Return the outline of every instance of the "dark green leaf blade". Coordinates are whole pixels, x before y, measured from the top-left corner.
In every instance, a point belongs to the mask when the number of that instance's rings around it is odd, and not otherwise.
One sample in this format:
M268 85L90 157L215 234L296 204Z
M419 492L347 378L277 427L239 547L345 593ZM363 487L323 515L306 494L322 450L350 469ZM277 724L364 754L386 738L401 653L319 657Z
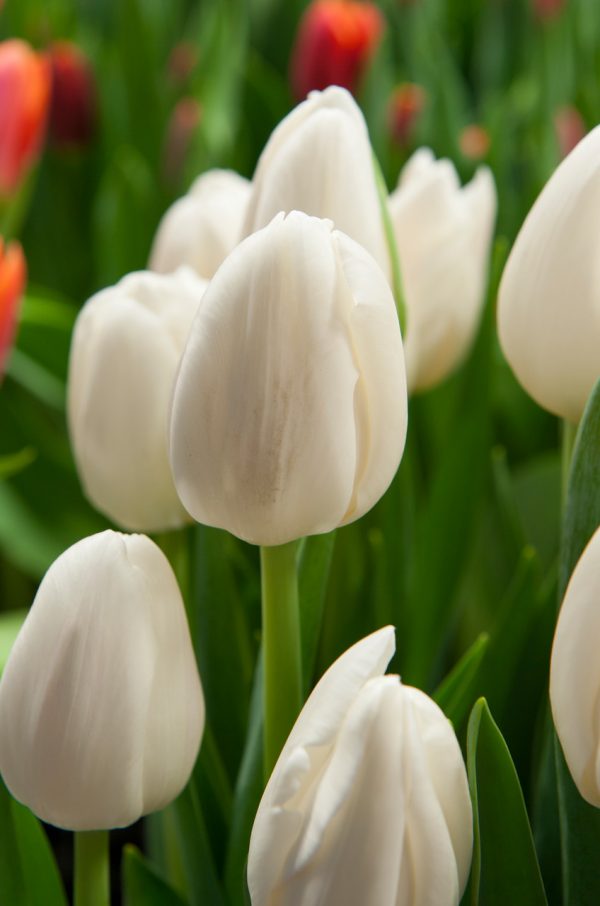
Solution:
M547 906L547 902L540 873L528 818L518 778L508 749L484 699L480 699L475 705L470 717L467 738L467 764L474 814L474 850L471 883L471 904L475 906Z
M122 872L123 876L123 889L125 906L186 906L186 901L162 879L151 863L146 860L134 845L125 845L123 852Z
M600 524L600 460L598 453L600 442L600 380L595 386L588 400L576 437L569 473L561 544L559 594L561 601L573 570L586 545ZM558 740L554 743L562 845L563 906L592 906L600 902L600 874L597 855L600 851L600 811L589 804L580 796L569 774Z

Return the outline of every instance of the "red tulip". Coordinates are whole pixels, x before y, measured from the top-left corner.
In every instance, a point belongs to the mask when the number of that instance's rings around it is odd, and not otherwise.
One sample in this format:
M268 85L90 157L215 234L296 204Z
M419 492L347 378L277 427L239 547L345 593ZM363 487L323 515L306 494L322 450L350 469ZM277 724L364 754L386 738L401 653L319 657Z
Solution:
M50 89L50 81L48 63L45 57L35 52L22 40L9 40L0 43L0 195L10 195L16 191L30 168L38 157L45 133Z
M15 332L17 320L17 312L26 281L26 265L24 256L20 245L14 241L5 248L4 241L0 236L0 378L3 373L7 358L11 347Z
M330 85L340 85L355 94L365 68L376 50L383 30L384 20L381 11L373 3L350 0L316 0L307 7L300 23L291 59L291 78L293 91L298 99L304 98L309 91L315 89L321 90Z
M52 92L50 114L50 133L53 143L61 148L84 148L90 141L94 131L96 112L96 96L93 75L88 59L75 44L65 41L54 43L49 52L49 56L52 78Z
M390 135L394 142L402 148L410 144L416 123L426 102L426 92L420 85L411 83L403 83L393 91L388 106L388 122Z

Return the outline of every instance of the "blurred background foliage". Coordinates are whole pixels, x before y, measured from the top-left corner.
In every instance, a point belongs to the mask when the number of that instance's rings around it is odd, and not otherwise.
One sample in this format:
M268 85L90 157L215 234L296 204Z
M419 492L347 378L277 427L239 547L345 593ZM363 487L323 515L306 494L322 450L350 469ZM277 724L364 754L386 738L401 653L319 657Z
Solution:
M453 160L465 181L482 161L492 167L500 200L489 300L472 355L458 373L434 391L411 400L407 451L393 486L369 516L329 537L308 540L312 555L302 576L303 630L317 677L351 642L388 621L398 626L397 667L405 680L432 692L467 651L457 686L441 688L461 734L475 697L484 693L514 756L528 803L535 813L536 791L530 782L540 758L549 649L555 616L561 480L557 421L539 410L520 390L502 359L495 334L495 290L508 249L531 204L565 150L565 122L585 131L600 119L600 23L596 0L571 0L562 4L527 0L379 0L386 25L382 42L358 94L390 190L411 152L422 144ZM290 89L289 60L304 0L45 0L7 0L0 14L0 38L21 37L40 49L65 38L84 50L94 74L96 124L85 147L62 149L48 144L24 191L28 200L10 230L25 250L30 276L18 338L0 394L0 610L26 609L46 567L68 544L107 525L83 498L71 456L65 420L65 388L71 327L80 305L96 290L145 265L160 216L200 172L214 166L234 168L249 178L269 133L295 102ZM223 771L220 802L205 745L199 771L203 805L217 831L210 840L218 873L224 876L227 817L244 750L259 641L259 587L257 551L218 531L197 526L189 531L194 560L196 638L212 739ZM546 881L551 896L554 885L550 861Z

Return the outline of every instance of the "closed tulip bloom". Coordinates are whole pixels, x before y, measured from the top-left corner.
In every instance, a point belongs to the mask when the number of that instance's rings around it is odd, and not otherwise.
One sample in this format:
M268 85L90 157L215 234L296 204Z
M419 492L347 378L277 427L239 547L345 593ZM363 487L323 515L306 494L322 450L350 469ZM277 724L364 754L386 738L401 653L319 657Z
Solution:
M313 92L276 127L262 153L255 171L244 231L245 236L267 225L279 211L301 210L313 216L331 219L337 227L369 250L389 278L390 264L373 167L371 147L364 117L350 94L342 88L332 87L322 92Z
M198 177L187 194L175 202L166 212L159 225L150 257L149 269L161 273L169 273L184 265L191 267L197 274L209 280L223 261L240 240L250 189L250 182L232 171L220 170L211 170Z
M68 41L60 41L52 45L49 52L49 59L52 77L52 86L50 116L50 135L55 145L61 148L82 149L90 143L95 129L96 119L96 91L93 73L88 58L78 46Z
M248 238L229 256L212 280L195 319L182 360L174 392L171 425L171 461L176 487L187 510L200 522L221 527L254 544L277 545L310 534L325 532L358 518L376 502L388 486L398 466L404 446L407 408L402 342L393 297L383 273L362 247L324 221L296 212L278 215L269 226Z
M472 852L472 814L464 763L452 726L435 703L420 690L403 685L398 676L383 676L394 651L394 628L387 627L359 641L333 664L311 694L290 734L264 792L252 830L248 862L248 884L253 906L320 906L325 903L364 906L456 906L467 882Z
M598 642L600 638L600 612L597 604L600 594L600 528L594 534L579 560L568 585L558 618L552 650L550 674L550 699L555 727L572 777L581 795L594 806L600 808L600 727L598 723L598 701L600 694L600 663L598 657Z
M314 0L307 7L300 23L292 54L291 71L292 88L297 99L304 99L308 92L315 89L323 89L330 85L339 85L354 93L359 89L362 77L380 42L384 21L381 11L374 3L351 0Z
M26 263L20 244L12 242L6 246L0 236L0 378L1 380L10 351L16 328L18 311L26 280Z
M158 531L181 526L189 519L175 491L168 459L168 413L175 375L192 321L207 284L186 268L172 275L160 275L144 272L130 274L113 287L100 291L87 302L77 319L72 339L68 386L68 423L77 467L86 495L99 510L121 526L133 530Z
M159 548L146 537L108 531L80 540L59 557L46 573L0 679L0 773L12 794L46 822L72 830L98 830L127 825L172 801L187 783L197 755L204 724L203 697L181 596L171 567Z
M29 45L20 40L13 39L0 43L0 195L9 195L17 191L30 168L37 159L45 133L50 93L50 74L47 59L33 51Z
M406 364L409 390L414 392L429 389L450 374L462 361L468 352L477 329L485 296L489 254L496 213L496 193L493 178L488 168L480 168L471 182L462 188L455 169L449 159L436 160L429 149L419 149L402 170L397 188L390 197L389 204L399 255L407 315L405 339Z
M596 217L600 198L600 126L596 128L584 138L556 169L529 212L511 251L500 284L498 306L498 328L501 347L516 377L528 394L543 408L574 423L580 419L587 399L600 374L600 318L598 312L598 254Z

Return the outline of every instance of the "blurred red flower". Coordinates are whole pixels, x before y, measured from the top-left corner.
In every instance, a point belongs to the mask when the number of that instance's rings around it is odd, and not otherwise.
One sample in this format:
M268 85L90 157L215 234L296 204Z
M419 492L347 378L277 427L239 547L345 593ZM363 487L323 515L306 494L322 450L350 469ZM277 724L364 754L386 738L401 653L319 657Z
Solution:
M426 102L426 91L422 86L412 83L402 83L395 88L391 95L388 105L388 124L390 135L393 141L403 149L410 143L415 126Z
M43 55L37 53L24 41L14 39L0 42L0 194L9 195L16 191L30 168L38 157L45 133L50 89L50 81L48 61Z
M61 41L53 44L49 51L52 85L50 116L50 135L54 145L65 148L82 148L89 144L94 132L96 115L96 94L93 74L89 61L81 49L71 42Z
M548 21L558 16L566 4L566 0L533 0L533 9L536 16L540 21Z
M477 161L485 158L489 151L491 143L489 134L483 126L476 124L470 124L461 131L459 138L459 146L463 155L470 160Z
M0 379L3 373L13 340L16 328L18 307L24 290L26 279L26 263L20 244L12 241L6 248L3 240L0 236Z
M567 105L560 108L555 112L554 119L554 125L561 158L566 157L586 134L587 130L581 114L574 106Z
M378 46L384 26L383 14L374 3L351 0L315 0L307 8L300 22L292 54L290 71L293 92L297 99L302 99L313 89L323 89L332 84L342 86L355 94L365 68Z

